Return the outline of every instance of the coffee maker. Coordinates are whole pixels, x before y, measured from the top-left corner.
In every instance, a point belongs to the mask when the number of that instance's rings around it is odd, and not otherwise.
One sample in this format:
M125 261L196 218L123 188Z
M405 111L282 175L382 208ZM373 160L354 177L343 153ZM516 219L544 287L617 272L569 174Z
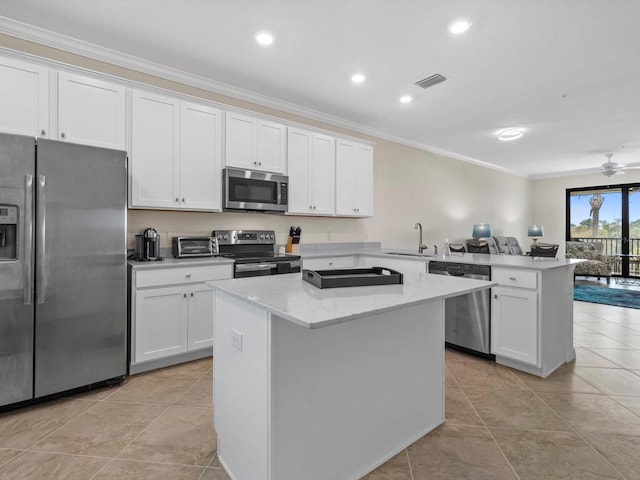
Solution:
M147 228L140 234L136 234L136 259L140 261L158 261L163 259L160 255L160 238L156 230L152 228Z

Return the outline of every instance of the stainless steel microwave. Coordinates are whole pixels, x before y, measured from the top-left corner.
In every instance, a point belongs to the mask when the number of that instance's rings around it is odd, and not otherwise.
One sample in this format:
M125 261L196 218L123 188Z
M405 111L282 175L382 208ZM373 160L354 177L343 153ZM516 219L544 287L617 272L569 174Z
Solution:
M223 178L224 209L229 210L275 212L286 212L288 208L288 176L279 174L234 168L225 168Z

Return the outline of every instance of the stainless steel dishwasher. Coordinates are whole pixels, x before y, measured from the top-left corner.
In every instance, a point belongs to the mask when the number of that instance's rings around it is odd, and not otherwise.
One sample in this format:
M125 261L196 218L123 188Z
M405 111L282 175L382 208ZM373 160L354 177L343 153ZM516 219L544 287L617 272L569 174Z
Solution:
M485 289L480 291L453 297L445 300L445 343L451 346L492 358L490 347L491 328L490 317L490 289ZM430 273L465 278L484 280L491 280L491 266L449 262L431 261L428 268Z

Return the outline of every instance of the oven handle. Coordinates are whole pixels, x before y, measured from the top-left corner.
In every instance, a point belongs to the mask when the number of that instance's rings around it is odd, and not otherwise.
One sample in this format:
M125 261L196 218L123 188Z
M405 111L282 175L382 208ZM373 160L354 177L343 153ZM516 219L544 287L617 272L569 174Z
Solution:
M236 265L236 271L241 272L260 271L276 269L278 264L274 263L250 263L248 264L240 264Z

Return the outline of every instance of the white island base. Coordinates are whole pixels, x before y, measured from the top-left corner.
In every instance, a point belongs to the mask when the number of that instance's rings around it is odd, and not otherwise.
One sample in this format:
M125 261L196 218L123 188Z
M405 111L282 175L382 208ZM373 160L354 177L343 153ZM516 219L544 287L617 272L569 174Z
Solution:
M214 425L218 435L218 458L233 480L357 480L444 422L444 300L438 299L372 314L322 328L305 328L222 290L216 290Z

